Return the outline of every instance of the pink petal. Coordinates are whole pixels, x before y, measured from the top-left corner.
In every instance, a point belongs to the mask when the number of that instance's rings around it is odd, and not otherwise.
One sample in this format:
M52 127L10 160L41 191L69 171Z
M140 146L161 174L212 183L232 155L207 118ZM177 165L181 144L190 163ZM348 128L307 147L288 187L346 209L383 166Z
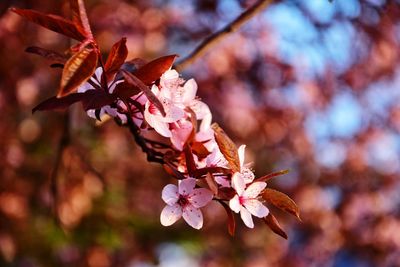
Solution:
M160 115L154 115L150 113L146 105L145 111L144 113L144 117L146 121L151 127L155 129L156 132L165 137L171 137L171 130L170 132L168 123L163 122Z
M268 208L264 206L261 202L255 199L246 199L243 204L244 204L245 208L253 215L260 218L267 216L269 212Z
M171 206L168 205L164 207L164 208L161 213L160 218L161 224L164 226L169 226L173 224L182 217L182 207L177 204Z
M189 107L193 110L196 115L196 118L199 120L211 115L211 113L209 107L204 102L197 100L192 100L190 103Z
M229 201L229 206L231 209L233 211L237 213L240 211L241 207L240 200L239 202L239 197L240 196L236 195Z
M209 190L205 188L195 188L189 196L189 201L195 208L199 208L203 207L212 200L213 196L212 192Z
M173 129L171 131L172 134L171 139L172 144L180 151L182 151L184 145L192 131L193 127L193 126L189 121L183 120L179 121L173 125Z
M209 130L210 130L211 123L212 121L212 117L211 113L207 115L203 117L203 118L200 125L200 132L205 132Z
M247 198L255 198L260 194L262 190L264 190L267 184L264 182L255 182L251 184L250 184L243 194L244 197Z
M166 115L167 116L163 117L160 115L162 119L161 119L162 121L170 123L175 122L181 119L185 116L185 113L183 109L171 103L165 104L166 102L164 104L163 102L164 109L166 113Z
M232 188L234 188L239 196L241 196L243 193L245 189L245 185L246 185L244 180L241 174L237 172L233 174L231 184L232 182Z
M229 188L231 187L231 183L230 182L227 178L219 176L216 176L215 179L216 182L223 187L227 187Z
M192 227L196 229L198 229L202 228L203 224L203 217L201 211L197 208L191 205L188 205L184 208L183 213L183 217L186 222Z
M254 225L251 214L250 213L247 209L242 206L241 205L240 212L241 218L247 227L252 228L254 227Z
M169 205L173 205L178 202L179 197L178 188L177 186L172 184L169 184L165 186L162 191L162 198L166 204L167 203Z
M238 150L240 165L241 170L244 164L245 151L246 145L241 145L238 149Z
M197 92L197 88L198 88L197 84L194 79L189 79L185 84L183 90L184 88L183 102L186 103L190 103L195 97Z
M196 179L192 178L186 178L188 179L181 180L179 184L179 194L187 196L192 193L193 190L196 184Z
M253 181L255 177L254 173L247 167L243 167L242 165L242 168L241 173L244 180L246 184L248 184L252 182L253 182Z

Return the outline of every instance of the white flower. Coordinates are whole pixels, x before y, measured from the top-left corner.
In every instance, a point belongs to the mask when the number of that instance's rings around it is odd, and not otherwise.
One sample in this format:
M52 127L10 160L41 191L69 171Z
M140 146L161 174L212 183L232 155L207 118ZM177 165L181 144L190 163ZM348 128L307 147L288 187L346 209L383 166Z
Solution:
M213 196L210 190L203 188L195 188L196 183L196 179L188 178L180 181L178 186L171 184L165 186L162 192L162 198L167 205L162 211L160 217L161 224L165 226L169 226L173 224L183 216L184 220L191 226L196 229L200 229L203 225L203 217L199 208L204 207L208 202L212 200Z
M252 215L261 218L267 216L269 212L268 208L263 205L257 198L260 193L266 186L266 182L255 182L251 184L246 188L246 183L243 177L240 173L236 172L232 177L232 187L236 190L237 194L229 201L229 205L231 209L235 212L240 214L243 221L247 227L251 228L255 227L252 219Z

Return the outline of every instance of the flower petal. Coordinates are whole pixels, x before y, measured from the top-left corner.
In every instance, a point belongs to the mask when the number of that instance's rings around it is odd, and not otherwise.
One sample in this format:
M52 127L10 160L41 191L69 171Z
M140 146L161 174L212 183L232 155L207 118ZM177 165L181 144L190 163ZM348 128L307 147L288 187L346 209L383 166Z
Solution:
M184 84L183 101L184 103L189 104L195 98L197 91L197 89L198 87L196 82L193 78L189 80Z
M203 217L201 211L197 208L191 205L188 205L184 208L183 213L183 217L186 222L192 227L196 229L198 229L202 228L203 224Z
M161 118L163 117L159 115L154 115L150 113L148 109L148 105L146 104L145 112L144 113L144 117L147 123L153 128L154 128L156 132L165 137L171 137L171 132L169 129L168 123L163 122Z
M242 169L244 164L245 151L246 145L242 145L238 148L238 152L240 164L240 168Z
M251 214L250 213L247 209L242 206L241 207L240 212L241 218L247 227L252 228L254 228L254 225Z
M169 184L165 186L162 191L162 198L166 204L167 203L169 205L173 205L178 202L179 196L178 188L176 185L172 184Z
M196 179L192 178L188 178L180 181L179 186L179 194L187 196L192 193L193 190L196 184Z
M243 204L248 211L253 215L260 218L267 216L269 212L268 208L264 206L261 202L255 199L246 199Z
M199 129L200 129L200 132L205 132L211 129L210 126L211 128L212 117L211 113L203 117L202 121L201 121ZM214 134L213 132L212 134Z
M184 120L181 120L171 126L174 128L172 128L171 133L172 134L171 139L172 144L180 151L182 151L184 145L192 131L193 127L192 123L188 121Z
M189 196L188 200L195 208L199 208L203 207L212 200L213 196L213 193L209 190L205 188L195 188Z
M237 213L240 211L241 207L240 200L239 202L239 197L240 196L236 195L229 201L229 206L231 209L233 211Z
M161 213L160 218L161 224L164 226L169 226L173 224L182 217L182 207L177 204L171 206L168 205L164 207L164 208Z
M242 176L239 172L237 172L233 174L231 184L232 182L232 186L236 191L239 196L241 196L242 195L245 189L245 185L246 185L244 180Z
M256 198L266 186L267 184L264 182L254 182L248 186L243 194L244 197L247 198Z

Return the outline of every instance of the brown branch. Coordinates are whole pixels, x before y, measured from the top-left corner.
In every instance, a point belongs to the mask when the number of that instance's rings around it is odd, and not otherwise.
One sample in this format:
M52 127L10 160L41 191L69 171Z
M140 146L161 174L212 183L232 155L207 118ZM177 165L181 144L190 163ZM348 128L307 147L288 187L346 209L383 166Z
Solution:
M53 211L55 218L58 218L57 214L58 192L58 188L57 179L65 149L67 148L70 142L69 122L70 122L69 114L67 111L63 116L62 132L57 148L52 170L50 176L50 191L52 196L53 206Z
M197 48L186 57L176 63L174 67L179 71L184 69L191 64L219 42L228 35L236 31L244 24L252 18L263 10L274 1L272 0L260 0L251 7L245 11L238 17L233 21L227 25L222 29L216 32L205 39L200 44Z

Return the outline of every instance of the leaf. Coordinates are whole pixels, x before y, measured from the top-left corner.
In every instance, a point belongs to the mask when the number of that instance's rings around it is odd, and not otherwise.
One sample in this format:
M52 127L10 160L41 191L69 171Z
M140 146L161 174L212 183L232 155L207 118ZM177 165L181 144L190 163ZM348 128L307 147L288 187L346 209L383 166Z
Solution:
M275 216L270 213L265 217L264 216L263 220L268 227L275 233L284 238L287 239L288 237L284 230L281 227L278 221L275 217Z
M274 172L261 177L254 179L257 181L265 182L277 176L283 175L289 173L289 170L283 170L275 172Z
M221 201L218 202L224 207L224 208L227 214L228 219L228 223L227 228L228 226L228 233L233 237L235 233L236 224L233 212L225 202Z
M26 48L25 52L26 52L38 55L43 57L55 63L59 63L64 64L67 60L68 58L63 55L59 54L58 52L42 48L40 47L33 46Z
M172 65L177 55L169 55L167 56L161 57L154 60L143 66L136 71L134 73L136 77L140 79L143 83L147 85L151 85L154 81L158 80L164 72L171 68Z
M108 77L109 78L115 75L119 70L123 64L128 54L128 51L126 45L126 38L122 38L119 42L115 43L112 48L105 64L105 70Z
M262 192L262 196L264 200L275 206L280 209L289 213L295 216L301 221L299 213L299 209L295 202L288 196L285 194L276 190L267 188Z
M185 176L174 167L171 163L167 162L165 163L167 164L163 164L164 169L167 173L176 178L179 180L181 180L185 179Z
M232 188L222 187L220 188L219 188L217 197L221 199L228 200L232 199L236 194L236 191Z
M81 28L82 28L86 38L87 39L93 40L93 35L90 26L86 11L83 0L70 0L70 4L72 12L72 19L74 24Z
M79 86L90 78L96 70L98 58L96 51L90 48L85 48L80 51L71 57L66 63L63 70L60 89L57 97L62 97L72 92Z
M193 152L200 160L206 158L211 152L208 151L206 147L205 147L203 143L199 142L193 142L191 146Z
M207 173L206 177L205 179L208 186L214 195L218 195L218 186L215 181L215 179L211 173Z
M193 156L192 151L190 147L186 142L183 149L184 153L186 162L186 166L188 171L188 173L190 177L194 177L194 174L197 168L196 167L195 161Z
M217 174L224 174L228 175L232 173L233 172L229 169L221 167L204 167L206 168L201 168L196 170L194 173L194 177L196 178L200 178L208 173Z
M32 109L32 113L37 111L52 110L65 110L71 105L77 102L81 101L85 110L92 109L98 109L106 105L108 105L115 101L115 96L108 94L101 90L89 90L83 93L72 93L64 97L59 98L55 96L48 99L42 102Z
M224 156L233 172L240 172L240 162L238 152L236 146L233 142L223 130L217 123L213 123L211 126L214 131L214 133L215 139L221 152Z
M160 101L148 87L139 79L134 75L124 70L121 70L126 82L130 84L135 87L139 88L146 96L150 102L154 104L164 117L166 114L164 108L161 102Z
M64 35L80 41L86 40L84 32L80 29L71 21L65 19L57 15L49 14L51 15L44 14L34 10L14 8L9 9L32 22L37 24L50 30Z

